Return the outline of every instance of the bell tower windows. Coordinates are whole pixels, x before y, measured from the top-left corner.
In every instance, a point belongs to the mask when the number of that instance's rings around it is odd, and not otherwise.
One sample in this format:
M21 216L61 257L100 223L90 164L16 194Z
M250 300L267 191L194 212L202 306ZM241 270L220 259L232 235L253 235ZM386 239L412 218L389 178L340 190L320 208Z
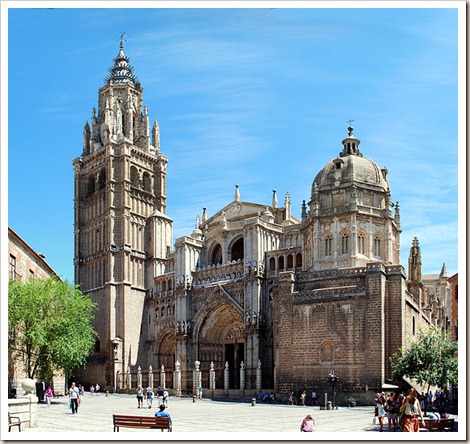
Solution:
M325 238L325 256L331 256L332 254L332 237L333 236L329 235Z
M350 241L349 235L345 233L341 237L341 253L342 255L350 253L349 252L349 239Z
M379 237L377 235L374 240L374 256L379 257L381 256L381 241Z

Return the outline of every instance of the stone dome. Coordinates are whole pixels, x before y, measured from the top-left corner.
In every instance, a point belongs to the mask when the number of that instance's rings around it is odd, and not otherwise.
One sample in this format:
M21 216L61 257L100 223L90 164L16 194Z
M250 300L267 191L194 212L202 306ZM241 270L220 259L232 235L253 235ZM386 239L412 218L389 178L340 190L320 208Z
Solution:
M330 160L326 165L316 176L312 185L312 196L317 192L327 191L340 188L349 187L354 184L359 187L363 188L367 188L378 191L389 191L389 184L386 178L387 170L379 167L373 160L363 157L358 147L360 142L352 133L352 128L347 128L350 130L347 138L342 141L344 148L337 158Z

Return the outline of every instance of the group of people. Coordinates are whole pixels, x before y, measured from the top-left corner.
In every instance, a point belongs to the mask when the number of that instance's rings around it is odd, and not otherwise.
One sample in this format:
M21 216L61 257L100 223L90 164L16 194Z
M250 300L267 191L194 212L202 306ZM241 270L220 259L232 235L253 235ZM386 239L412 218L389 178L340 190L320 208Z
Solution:
M296 391L291 391L289 394L288 401L288 405L300 405L305 406L309 403L308 399L308 395L306 390L299 390L296 395ZM318 405L318 403L317 394L315 390L312 390L311 395L311 405L313 406Z
M258 394L258 401L261 402L269 402L267 403L275 402L276 400L275 395L274 393L268 394L270 393L263 393L261 389Z
M378 418L381 433L383 430L384 422L384 418L388 418L388 432L393 428L395 432L399 427L404 432L419 432L420 422L425 427L425 417L423 410L425 411L425 407L416 390L412 388L408 392L406 397L402 394L391 393L386 399L385 393L378 393L375 402L375 409L374 416ZM429 419L437 419L448 416L441 402L439 409L436 407L432 407L432 403L428 402L432 409L428 416Z
M156 393L156 397L158 401L157 407L163 405L166 407L168 406L169 392L165 390L160 387L159 386ZM150 386L146 388L145 395L147 402L147 407L151 410L153 403L153 399L155 398L155 394ZM137 390L136 388L138 407L136 408L144 408L144 390L141 385L138 385Z

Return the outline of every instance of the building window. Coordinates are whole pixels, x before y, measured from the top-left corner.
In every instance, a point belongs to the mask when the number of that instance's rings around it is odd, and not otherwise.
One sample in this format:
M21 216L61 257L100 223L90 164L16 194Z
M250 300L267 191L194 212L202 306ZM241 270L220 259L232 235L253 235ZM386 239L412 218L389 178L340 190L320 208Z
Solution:
M232 261L243 260L244 258L244 239L240 237L233 245L231 249L231 259Z
M29 277L30 279L34 278L35 274L33 270L30 269L29 272Z
M380 246L380 240L379 238L375 238L374 241L374 255L378 257L382 256L381 255Z
M10 265L9 269L10 279L14 279L16 275L16 257L12 255L10 255Z
M332 254L332 240L331 236L330 236L325 239L325 255L327 256L331 256Z
M347 235L343 235L341 238L341 254L348 254L349 252L349 236Z
M365 248L364 246L365 244L364 236L361 233L358 237L358 253L360 254L364 254Z
M221 244L217 244L214 249L212 254L211 261L211 265L221 265L222 263L222 249L220 245Z
M412 322L412 335L414 336L416 333L416 320L414 316L413 315Z
M274 258L270 258L269 265L270 272L271 271L275 271L275 260Z
M322 362L329 362L333 361L333 354L334 356L333 350L333 346L331 342L327 341L326 341L321 344L320 353L320 358Z

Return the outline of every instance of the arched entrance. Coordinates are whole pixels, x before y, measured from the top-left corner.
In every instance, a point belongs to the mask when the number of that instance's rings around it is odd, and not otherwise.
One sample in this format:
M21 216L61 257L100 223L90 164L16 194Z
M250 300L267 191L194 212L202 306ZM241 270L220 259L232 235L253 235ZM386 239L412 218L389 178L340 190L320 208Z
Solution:
M244 323L239 311L230 305L219 301L216 306L211 309L201 323L197 340L198 354L198 358L201 363L201 368L203 380L203 386L208 387L209 383L208 379L210 364L213 361L216 377L216 388L220 389L224 388L224 379L225 363L228 362L229 366L229 388L234 389L240 389L240 365L244 358Z
M175 362L175 332L170 330L164 333L157 347L156 354L155 353L156 360L154 366L154 371L160 373L161 366L163 365L165 369L166 383L167 388L172 386L172 382L171 380L174 368ZM161 386L161 380L160 383Z

